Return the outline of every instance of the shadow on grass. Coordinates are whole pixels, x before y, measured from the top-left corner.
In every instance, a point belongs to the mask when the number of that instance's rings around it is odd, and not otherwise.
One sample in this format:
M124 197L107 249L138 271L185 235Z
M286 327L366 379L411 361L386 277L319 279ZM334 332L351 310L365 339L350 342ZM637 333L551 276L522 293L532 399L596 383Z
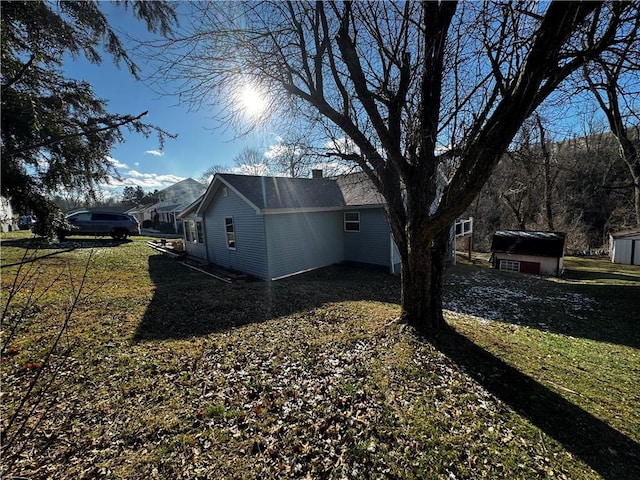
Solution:
M571 270L567 269L565 272L565 278L572 280L601 281L611 281L634 282L640 282L639 276L627 275L628 274L606 272L577 270Z
M32 237L18 239L2 240L2 246L7 247L15 247L24 249L25 253L20 261L8 264L3 263L0 267L5 268L29 263L46 258L52 257L79 249L86 249L116 247L124 244L131 243L131 240L121 240L97 238L68 239L62 242L49 243L47 240L39 237ZM53 250L52 252L41 255L38 252L42 250Z
M396 277L375 271L346 266L335 266L310 272L275 282L259 282L228 284L186 267L162 255L151 255L149 259L149 274L156 287L155 293L138 327L133 341L181 339L221 332L244 325L263 322L278 317L308 311L330 302L367 300L397 303L399 299L398 281Z
M275 282L242 283L229 285L199 272L189 269L162 255L151 255L149 259L149 273L156 286L156 292L138 328L135 339L177 339L210 334L250 323L261 322L281 316L313 309L330 302L366 300L395 303L400 301L399 278L377 271L343 265L321 269ZM640 286L620 285L572 285L543 282L544 288L551 288L554 293L579 292L594 300L594 306L578 315L561 302L548 305L543 309L537 304L529 305L527 315L522 315L522 308L510 301L506 302L509 309L518 307L517 324L569 336L603 341L640 348ZM444 307L462 313L485 316L478 312L479 303L488 301L468 298L460 305L459 290L445 285ZM484 274L481 281L490 284L497 271L481 269ZM497 321L507 322L516 316L505 310ZM488 307L500 310L501 299L495 298ZM542 301L549 290L539 292ZM474 284L465 286L468 291Z
M640 478L640 445L607 424L498 358L451 328L451 331L436 341L437 348L450 358L494 395L502 400L520 415L526 418L547 434L563 444L566 449L581 459L606 479L615 480Z
M149 272L156 286L155 295L138 327L134 340L138 342L181 339L221 332L247 324L263 322L280 316L300 314L331 302L365 300L394 303L399 302L399 283L397 278L387 274L345 266L336 266L319 270L276 282L261 282L242 284L227 284L185 267L162 255L151 255L149 259ZM543 431L563 444L568 451L580 458L606 479L623 479L640 478L640 448L637 443L592 415L480 347L453 330L435 343L437 347L489 391Z
M444 308L449 310L505 323L509 323L568 336L624 345L640 349L640 276L636 276L595 270L580 272L576 283L558 282L537 276L506 272L467 265L458 265L449 271L449 275L445 282ZM597 281L615 275L627 283L619 284Z

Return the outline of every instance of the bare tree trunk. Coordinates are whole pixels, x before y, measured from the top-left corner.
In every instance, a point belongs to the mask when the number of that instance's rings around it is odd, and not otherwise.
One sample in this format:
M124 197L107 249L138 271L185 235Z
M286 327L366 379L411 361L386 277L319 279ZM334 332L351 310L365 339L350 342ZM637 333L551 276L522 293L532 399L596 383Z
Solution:
M539 132L540 138L540 142L543 158L544 188L545 213L546 217L547 229L551 231L555 230L553 218L553 207L552 202L554 185L556 176L552 175L551 166L552 155L548 147L546 139L545 130L539 115L534 116Z
M421 334L426 336L435 337L447 327L442 311L442 298L446 260L446 253L449 229L445 229L433 239L420 238L417 242L415 233L407 234L409 246L407 254L402 259L402 289L401 294L402 320L413 327ZM432 245L428 248L422 248L423 245Z
M520 207L522 203L522 199L521 198L517 205L511 201L506 193L502 192L500 195L505 201L511 210L515 217L518 224L518 228L521 230L526 230L526 223L524 218L520 211Z

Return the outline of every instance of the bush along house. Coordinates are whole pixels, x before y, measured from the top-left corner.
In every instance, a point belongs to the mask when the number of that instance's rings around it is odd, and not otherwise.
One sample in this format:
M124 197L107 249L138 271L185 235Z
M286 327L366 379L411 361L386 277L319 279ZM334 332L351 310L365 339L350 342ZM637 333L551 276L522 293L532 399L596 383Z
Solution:
M333 264L348 263L367 265L393 273L400 272L400 259L385 215L383 199L363 173L357 173L323 179L321 170L314 170L312 178L296 178L219 174L215 176L204 195L179 214L184 223L185 247L189 255L220 266L242 272L265 280L275 280Z
M493 267L501 270L551 276L561 276L563 272L563 261L566 235L561 232L531 231L497 231L494 235L492 241L490 262L491 260Z

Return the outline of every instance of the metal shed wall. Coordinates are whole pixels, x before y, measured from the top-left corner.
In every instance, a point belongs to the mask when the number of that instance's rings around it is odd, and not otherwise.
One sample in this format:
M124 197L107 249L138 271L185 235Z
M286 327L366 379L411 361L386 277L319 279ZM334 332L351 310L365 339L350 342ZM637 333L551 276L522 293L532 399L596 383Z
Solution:
M611 258L613 263L633 265L640 265L640 236L637 238L633 237L629 238L611 238L610 252Z

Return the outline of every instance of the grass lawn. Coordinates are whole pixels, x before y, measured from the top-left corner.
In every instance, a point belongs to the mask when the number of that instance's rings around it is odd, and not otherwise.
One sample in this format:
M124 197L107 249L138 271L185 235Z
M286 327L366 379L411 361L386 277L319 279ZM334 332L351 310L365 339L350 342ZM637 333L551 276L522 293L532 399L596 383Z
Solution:
M398 322L399 279L390 275L338 265L274 283L225 284L149 249L144 237L125 242L83 240L45 249L25 249L26 232L2 235L2 308L14 293L2 324L2 478L172 478L481 479L640 479L640 268L610 264L606 259L566 258L564 279L549 279L494 271L483 260L461 261L446 274L445 315L453 330L432 346ZM89 264L74 312L65 316ZM18 416L13 415L30 386L34 385ZM24 283L13 289L17 272Z

